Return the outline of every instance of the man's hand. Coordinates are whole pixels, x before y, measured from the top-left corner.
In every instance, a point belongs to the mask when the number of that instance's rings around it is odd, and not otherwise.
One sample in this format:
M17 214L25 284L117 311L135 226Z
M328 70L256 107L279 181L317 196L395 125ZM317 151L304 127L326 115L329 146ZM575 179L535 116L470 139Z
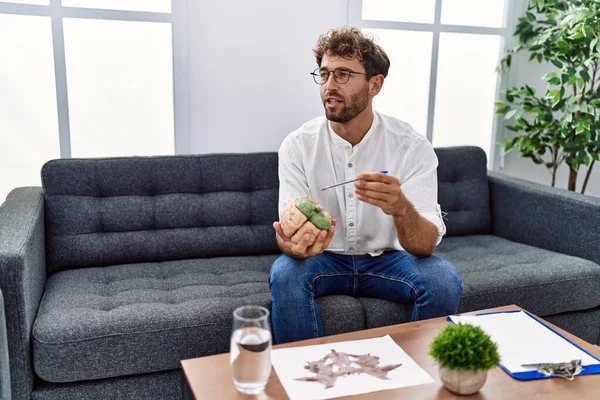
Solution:
M378 207L386 214L392 216L397 237L400 244L405 250L418 257L427 257L434 253L437 240L437 229L435 225L420 215L402 192L398 178L394 176L377 172L372 173L363 173L356 175L358 179L355 183L355 191L357 199Z
M410 207L410 203L404 195L401 189L399 179L392 175L385 174L379 172L361 173L357 175L358 181L355 182L355 192L358 200L380 207L384 213L393 216L403 216Z
M332 239L335 230L336 220L332 218L332 223L328 230L322 230L317 237L311 235L306 233L297 244L292 242L291 238L284 234L281 225L278 221L273 223L273 226L277 233L277 242L281 250L286 254L294 258L301 260L322 253L329 245Z

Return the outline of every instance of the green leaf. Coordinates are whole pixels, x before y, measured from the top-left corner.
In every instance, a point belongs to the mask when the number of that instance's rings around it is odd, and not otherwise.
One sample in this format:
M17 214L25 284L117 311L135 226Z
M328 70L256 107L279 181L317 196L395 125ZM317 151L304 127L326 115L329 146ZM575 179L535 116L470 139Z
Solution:
M590 162L591 161L589 156L587 155L583 157L583 163L584 165L589 166Z
M553 59L549 61L555 66L559 68L562 68L563 66L562 62L560 62L560 61L556 59Z
M556 45L559 46L560 50L563 51L568 51L570 48L571 47L568 42L562 39L556 42Z
M537 5L538 11L543 11L545 3L545 0L537 0Z
M519 132L523 130L523 127L519 125L515 125L517 126L506 126L507 129L513 132Z
M577 87L580 91L583 90L583 89L585 85L585 80L582 78L577 78L576 83Z
M556 106L560 101L562 96L561 91L562 90L555 89L553 90L551 90L547 93L546 98L547 99L552 101L552 107Z
M594 160L596 161L600 161L600 154L598 153L592 153L591 155Z
M574 170L578 170L579 164L578 160L575 158L570 158L568 161L568 163L571 167Z
M587 70L581 70L580 73L581 79L582 77L584 81L587 82L590 80L590 76Z
M548 82L548 83L553 85L557 85L561 84L561 79L558 77L552 77Z
M595 48L598 42L598 38L594 38L591 42L589 48L591 53L595 53Z
M517 109L513 109L511 110L505 115L504 119L507 120L511 118L516 114L518 110Z
M536 93L536 89L526 84L525 83L525 87L529 95L534 96Z
M576 40L581 39L585 37L585 31L581 30L578 31L570 35L568 38L572 40Z
M533 13L529 12L526 12L526 15L529 21L533 22L536 21L536 17Z
M546 73L542 78L544 80L549 80L553 78L558 77L558 74L555 72L548 72L550 73Z

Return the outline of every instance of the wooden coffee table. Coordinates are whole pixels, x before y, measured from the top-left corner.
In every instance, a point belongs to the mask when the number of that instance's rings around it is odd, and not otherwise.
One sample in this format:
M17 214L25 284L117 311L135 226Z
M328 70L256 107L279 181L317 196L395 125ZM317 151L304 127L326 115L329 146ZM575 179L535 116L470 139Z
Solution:
M274 346L274 348L293 347L362 339L390 335L400 347L431 375L433 383L391 390L375 392L350 397L354 399L445 399L466 398L454 395L445 389L439 379L437 366L427 354L429 345L439 330L448 323L445 317L402 324ZM242 394L236 391L229 362L229 353L181 361L183 372L184 399L202 400L207 399L288 399L286 393L273 369L265 392L255 396ZM472 399L596 399L600 398L600 375L577 376L573 382L558 378L527 381L519 381L512 378L499 367L489 371L487 382L479 393L467 398ZM600 357L600 349L539 318L543 322L596 357ZM521 310L519 306L511 305L477 312Z

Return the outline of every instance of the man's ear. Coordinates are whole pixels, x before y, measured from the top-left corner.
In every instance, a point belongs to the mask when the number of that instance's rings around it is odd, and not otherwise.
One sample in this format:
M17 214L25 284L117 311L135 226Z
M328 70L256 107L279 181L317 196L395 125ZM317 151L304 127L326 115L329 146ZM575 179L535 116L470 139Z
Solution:
M374 76L370 79L369 86L369 93L371 96L375 96L380 92L383 85L385 79L383 75L379 74Z

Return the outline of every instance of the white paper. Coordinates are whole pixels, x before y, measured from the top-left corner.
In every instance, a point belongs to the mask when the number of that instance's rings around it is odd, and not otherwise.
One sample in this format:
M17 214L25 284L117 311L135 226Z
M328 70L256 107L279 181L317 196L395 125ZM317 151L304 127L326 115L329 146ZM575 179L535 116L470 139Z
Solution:
M388 336L368 339L273 350L271 356L272 364L288 396L293 400L325 399L417 385L434 382L431 377ZM333 387L327 388L320 382L298 381L297 378L312 377L316 374L304 368L308 362L320 360L332 351L354 354L371 354L379 357L379 366L401 363L401 366L387 373L388 380L381 379L364 373L338 377Z
M536 370L536 367L521 367L522 364L569 362L576 359L581 359L583 365L599 364L599 361L525 313L520 311L516 312L495 313L476 316L451 316L452 321L456 323L462 322L481 327L497 345L501 359L501 364L512 373Z

